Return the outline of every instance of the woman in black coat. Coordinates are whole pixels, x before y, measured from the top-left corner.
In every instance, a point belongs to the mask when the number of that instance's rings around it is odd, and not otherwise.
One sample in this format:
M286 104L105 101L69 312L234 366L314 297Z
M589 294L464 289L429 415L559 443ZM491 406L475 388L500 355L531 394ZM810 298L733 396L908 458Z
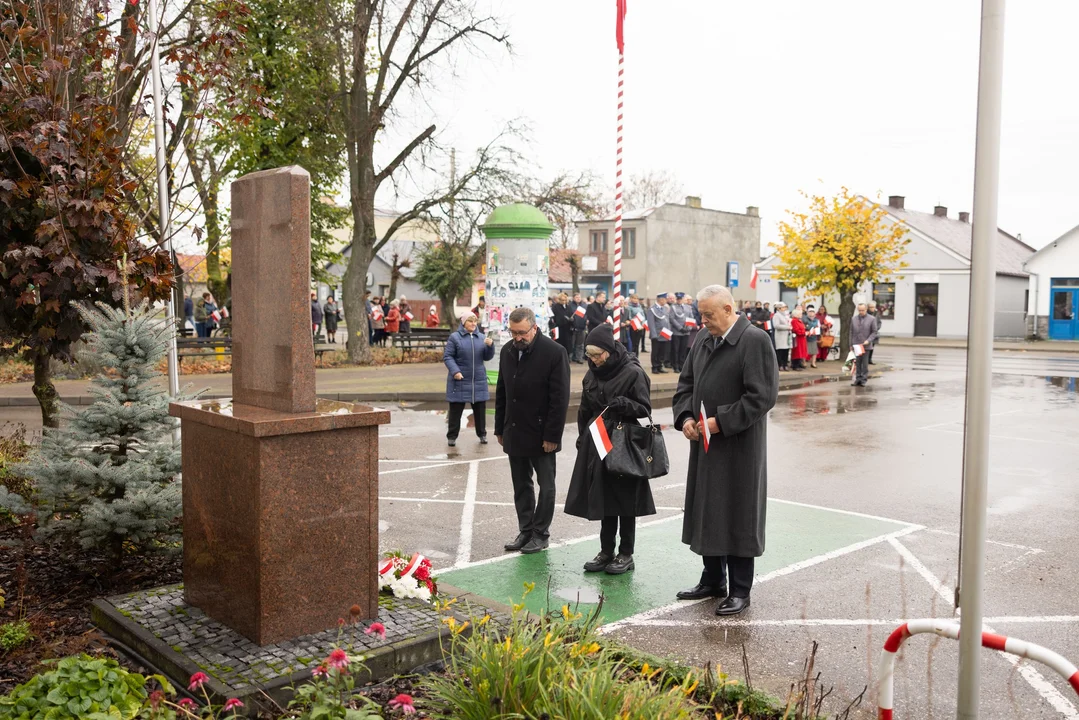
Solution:
M585 571L621 574L633 569L633 559L636 518L657 513L648 481L607 473L588 429L602 412L607 429L613 431L619 422L635 422L651 414L649 377L622 343L616 342L610 325L603 324L590 332L585 342L589 369L583 381L583 394L578 414L578 453L565 505L565 513L591 520L601 520L601 551L595 558L584 566ZM616 531L620 534L618 553L614 553Z
M569 306L569 299L567 293L561 293L557 298L551 309L552 314L549 323L549 328L553 331L558 330L556 341L570 354L573 346L573 312Z

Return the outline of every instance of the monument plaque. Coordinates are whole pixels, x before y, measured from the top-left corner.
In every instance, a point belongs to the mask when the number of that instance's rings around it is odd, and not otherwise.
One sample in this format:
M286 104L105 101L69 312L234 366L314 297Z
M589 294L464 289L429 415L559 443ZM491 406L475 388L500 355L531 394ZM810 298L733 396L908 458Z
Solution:
M172 403L169 413L181 419L183 463L184 600L262 646L331 628L357 604L364 620L378 617L378 425L389 422L389 413L356 404L316 399L310 304L309 176L302 168L290 167L247 175L232 183L232 239L233 399Z

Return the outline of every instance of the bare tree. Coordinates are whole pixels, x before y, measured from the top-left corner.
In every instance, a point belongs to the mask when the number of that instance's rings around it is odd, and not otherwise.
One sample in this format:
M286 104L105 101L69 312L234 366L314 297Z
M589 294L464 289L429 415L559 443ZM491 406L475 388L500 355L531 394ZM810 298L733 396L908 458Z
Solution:
M384 139L384 129L406 86L422 92L428 84L434 67L458 49L467 49L482 41L505 46L508 38L496 19L478 13L472 0L355 0L347 4L326 0L334 4L331 11L337 48L337 72L342 101L340 110L345 122L350 201L353 221L352 249L343 279L344 309L350 332L349 355L353 362L370 362L371 354L367 339L367 321L363 298L369 265L376 251L391 239L402 226L459 195L474 180L476 168L469 169L447 187L423 199L396 218L381 238L375 232L375 197L380 187L431 145L437 128L433 123L416 134L383 166L375 167L375 145Z
M524 180L527 191L520 194L531 199L531 203L546 213L556 229L551 239L551 247L562 251L570 267L573 293L578 292L581 266L581 257L577 249L578 237L576 223L582 220L594 219L605 213L596 176L588 170L579 173L561 172L548 182Z
M630 210L651 208L667 203L681 201L683 194L683 187L676 175L669 171L663 170L650 170L643 173L634 174L629 177L624 194L625 202L625 209Z

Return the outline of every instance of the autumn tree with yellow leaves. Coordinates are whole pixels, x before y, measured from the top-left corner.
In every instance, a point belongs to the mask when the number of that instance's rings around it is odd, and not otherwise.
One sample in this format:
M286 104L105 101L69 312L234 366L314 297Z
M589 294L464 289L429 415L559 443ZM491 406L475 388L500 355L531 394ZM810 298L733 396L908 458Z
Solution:
M811 202L807 213L788 211L790 219L779 223L781 243L771 245L775 249L777 274L787 285L794 285L818 296L834 293L840 296L841 335L840 340L841 358L849 351L851 320L855 309L854 296L865 283L880 282L908 266L903 260L908 242L905 225L892 219L881 206L860 196L852 196L846 187L833 197L803 195Z

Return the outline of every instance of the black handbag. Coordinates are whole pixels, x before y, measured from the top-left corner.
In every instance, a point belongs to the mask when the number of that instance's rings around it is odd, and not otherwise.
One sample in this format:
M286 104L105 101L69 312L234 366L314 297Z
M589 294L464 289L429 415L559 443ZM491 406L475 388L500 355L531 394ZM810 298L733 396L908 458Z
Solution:
M643 426L633 421L622 421L609 430L609 437L612 447L604 460L605 467L608 472L637 479L649 480L667 475L670 469L665 443L660 427L649 418L648 425Z

